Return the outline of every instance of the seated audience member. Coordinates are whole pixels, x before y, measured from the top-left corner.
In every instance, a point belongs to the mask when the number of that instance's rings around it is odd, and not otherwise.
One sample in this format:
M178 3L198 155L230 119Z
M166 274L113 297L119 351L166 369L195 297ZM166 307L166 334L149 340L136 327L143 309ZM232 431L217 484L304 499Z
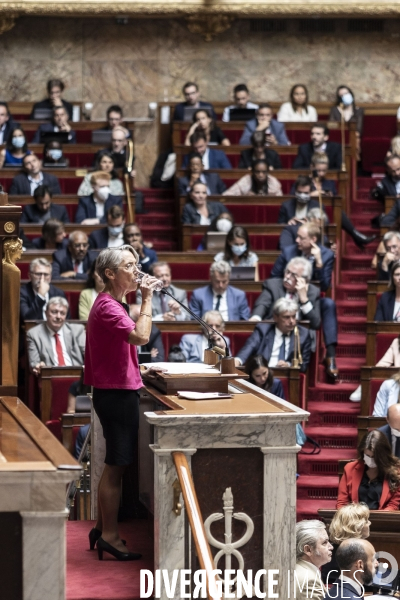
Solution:
M176 154L171 147L169 149L159 154L150 177L150 187L153 189L170 189L174 187L174 177L176 170Z
M110 175L111 177L109 184L110 190L110 194L114 196L124 196L125 192L122 184L115 169L114 161L111 152L105 149L98 152L97 151L94 168L94 172L104 172ZM78 190L78 196L90 196L94 191L90 180L93 173L88 173L84 178Z
M123 206L122 197L110 194L110 187L111 175L104 171L97 171L91 174L90 182L93 188L93 193L88 196L80 197L78 206L75 218L75 222L85 225L94 225L102 223L106 223L106 216L109 209L114 205Z
M202 251L207 249L207 234L210 232L219 232L227 234L234 225L234 220L232 215L228 212L223 212L212 220L208 229L201 242L197 248L198 251Z
M33 195L37 187L42 186L46 186L50 190L52 194L62 194L59 182L56 176L42 171L42 164L38 157L32 153L23 157L22 166L23 172L15 176L11 184L9 192L10 195Z
M37 258L31 261L29 268L28 283L22 285L20 292L20 311L21 321L32 320L40 320L46 318L45 312L49 299L53 297L66 297L63 291L50 283L52 274L52 265L46 258Z
M69 306L67 300L63 297L56 296L49 299L46 309L46 321L30 329L27 334L27 345L29 366L35 375L39 375L43 366L82 366L84 362L85 342L85 327L81 324L74 324L66 322Z
M153 321L182 321L191 319L189 313L182 308L178 303L168 296L158 291L154 291L152 298L152 315ZM149 269L150 274L163 282L163 288L170 293L179 301L188 306L187 294L186 291L177 287L172 284L171 270L167 262L154 262ZM136 290L136 303L141 305L142 301L141 289Z
M316 109L312 106L309 103L308 91L305 85L299 84L295 84L290 91L290 101L282 104L277 115L277 120L280 122L314 122L318 121L318 117Z
M392 449L385 434L375 429L366 434L358 445L358 459L349 463L345 466L343 475L339 483L337 509L352 502L364 502L370 510L400 510L400 460L392 455ZM339 566L338 553L336 556Z
M19 127L19 124L14 121L9 111L8 104L5 102L0 102L0 145L7 144L12 136L12 134L15 128Z
M282 297L275 302L272 309L274 323L263 323L257 324L253 332L237 355L235 360L237 365L244 364L252 354L261 354L268 361L269 367L286 367L290 366L294 356L294 332L297 322L296 316L299 310L298 303L293 300ZM302 372L306 371L310 360L311 352L311 340L309 330L299 325L298 328L302 360L300 368Z
M336 561L340 574L337 580L324 597L324 600L359 600L364 598L364 586L368 586L372 584L379 563L375 557L375 549L371 543L363 539L345 539L339 547L336 556Z
M76 144L77 143L75 130L73 131L69 122L69 115L64 106L53 107L53 115L51 123L44 123L40 125L33 138L32 143L42 143L42 133L64 132L68 133L68 143Z
M336 89L336 105L331 108L329 119L331 121L341 122L343 117L345 122L356 122L357 133L362 136L363 129L364 109L356 106L354 95L349 87L341 85Z
M256 281L258 281L258 257L255 253L251 251L251 246L249 236L247 231L244 227L238 226L233 226L227 234L225 245L225 250L214 256L214 261L218 262L222 260L228 263L231 267L238 266L256 267Z
M393 263L398 261L400 258L400 233L397 231L389 231L384 235L380 244L377 250L377 254L384 251L384 256L378 259L378 281L388 281L390 277L390 273Z
M197 83L191 82L186 82L182 89L182 92L185 98L185 102L179 103L175 106L173 117L174 121L184 121L184 111L185 107L198 108L205 108L210 110L214 119L216 119L216 115L212 106L210 103L204 102L199 100L200 96L200 92Z
M43 166L47 168L56 168L55 167L59 168L68 167L69 165L69 161L63 154L62 144L58 141L55 140L47 142L44 146L43 151Z
M67 246L68 242L66 235L64 223L58 219L54 218L50 218L42 225L42 236L32 240L33 247L38 249L59 250Z
M147 343L141 346L137 346L139 357L141 352L151 353L151 358L150 362L165 362L165 352L163 344L162 339L161 331L155 326L157 325L152 324L151 329L149 340ZM129 306L129 311L130 317L136 322L140 315L140 306L134 304Z
M88 275L85 287L81 292L79 296L79 303L78 307L79 315L79 319L83 321L87 321L91 308L99 293L103 291L105 285L102 279L98 274L96 270L96 262L94 261L91 266Z
M258 109L258 104L249 101L250 94L248 89L245 84L239 84L234 87L233 92L233 96L234 104L230 105L224 109L222 119L225 123L230 121L230 111L233 109Z
M169 351L168 358L168 362L182 362L182 363L186 362L186 359L179 345L176 344L171 346Z
M275 263L271 273L271 277L283 278L287 263L293 258L297 256L303 256L312 263L312 274L311 279L314 281L319 281L321 290L325 291L330 287L331 281L331 277L334 264L334 255L331 250L321 245L319 241L321 238L321 230L313 223L306 223L301 225L297 232L296 245L285 247Z
M221 202L208 201L207 196L207 186L200 182L195 182L189 194L189 201L183 208L181 220L182 224L187 224L210 225L213 219L223 213L227 212L226 208Z
M371 192L373 198L378 200L383 203L384 203L386 196L400 197L400 157L396 155L392 155L385 158L386 170L386 175ZM398 207L398 201L396 201L388 214L381 217L380 224L386 226L390 226L396 223L396 221L400 213L400 207Z
M252 148L248 148L241 151L238 167L239 169L244 168L251 169L254 162L259 159L266 160L272 169L281 169L282 166L280 158L277 152L266 146L266 135L265 131L255 131L251 137L251 142Z
M400 389L400 371L382 383L376 397L374 405L373 414L374 417L387 417L389 407L398 404Z
M207 138L203 131L195 131L190 138L191 148L192 152L201 155L204 170L215 169L231 169L232 166L229 160L223 151L207 147ZM182 167L186 167L188 163L188 154L183 157Z
M335 555L337 550L342 542L349 539L367 539L370 534L370 528L371 522L369 521L370 511L368 507L362 503L351 503L342 507L335 513L329 526L329 538L333 547L331 561L322 566L321 570L322 580L326 583L333 583L340 574Z
M390 147L386 155L386 157L396 156L400 156L400 135L396 135L396 136L392 138L390 143Z
M252 165L251 174L246 174L223 193L223 195L237 196L244 195L249 195L254 196L258 195L267 196L282 196L282 188L280 182L274 177L268 173L269 169L269 165L267 161L263 159L256 159Z
M24 131L21 127L16 127L13 131L4 149L1 150L0 155L0 168L11 166L22 166L24 156L32 153L28 148Z
M120 105L112 105L108 107L106 113L106 117L107 125L98 131L111 131L118 127L124 127L124 122L123 111ZM131 133L129 130L127 138L131 138Z
M112 129L111 145L111 149L110 147L112 157L116 168L124 168L126 164L126 152L128 141L129 135L129 131L125 128L121 126L118 126ZM136 172L132 171L131 176L135 178Z
M290 143L286 134L284 124L272 118L273 114L272 107L268 104L259 104L259 107L256 112L256 117L250 120L246 123L244 131L239 141L239 144L244 145L251 145L251 136L256 131L265 131L265 140L268 145L289 145Z
M180 343L180 347L187 362L196 363L202 363L204 360L204 350L210 347L210 339L212 343L212 346L216 346L224 350L226 349L224 338L211 330L203 328L203 333L199 334L186 334L182 336ZM215 310L208 310L202 317L205 322L218 332L223 335L225 328L225 323L219 311ZM228 338L225 339L229 349L230 347L230 342Z
M329 141L329 129L325 123L316 123L311 129L311 141L300 145L299 147L298 154L293 163L292 168L294 169L298 169L302 168L309 169L313 155L316 153L320 153L324 152L328 156L329 162L329 169L334 170L340 170L342 163L342 155L341 146L339 143Z
M216 310L220 312L224 321L230 321L249 320L250 312L245 292L237 288L230 285L230 278L231 268L229 264L223 261L213 263L210 267L210 284L194 290L189 303L189 308L199 317L206 312L210 310Z
M73 231L69 237L67 248L59 250L53 253L53 279L66 278L73 278L87 280L89 270L92 263L97 259L97 252L89 250L89 244L87 235L81 231Z
M144 244L142 234L140 228L136 224L130 223L132 224L126 224L123 230L123 243L132 246L139 256L139 262L144 273L148 273L152 264L158 261L156 251Z
M397 403L388 407L386 419L387 419L388 424L383 426L377 430L380 431L387 437L388 441L391 446L393 455L400 459L400 405Z
M321 220L325 229L328 223L328 217L324 211L321 212L319 208L313 208L307 212L307 216L304 220L297 222L293 225L288 225L283 229L279 239L279 249L283 250L285 247L296 244L297 233L303 222L307 222L316 224L316 226L321 227ZM325 234L324 246L331 247L332 251L334 244L330 244L329 240Z
M395 261L392 265L390 272L389 289L383 293L378 302L374 318L374 321L389 321L400 322L400 261Z
M204 167L201 155L197 153L193 153L188 155L188 162L186 172L186 174L178 179L179 195L185 195L190 191L194 184L199 181L207 186L207 193L210 195L221 195L226 190L226 186L217 173L204 172Z
M184 142L186 146L191 146L190 138L195 131L202 131L206 136L207 144L215 144L219 145L230 146L230 141L216 124L215 120L211 116L209 109L197 109L192 118L193 123L189 129Z
M322 600L326 594L327 590L321 578L320 568L331 560L332 552L332 546L329 539L325 524L319 520L304 520L296 523L296 561L294 582L296 582L295 597L299 600L308 600L312 598L315 600Z
M114 205L107 210L106 217L107 226L98 230L92 232L89 236L89 244L92 249L101 249L109 247L118 247L124 245L123 236L123 231L125 224L124 210L118 205Z
M47 82L47 93L48 97L42 101L35 103L33 107L31 115L31 119L35 119L35 111L38 109L52 109L63 106L66 110L68 114L70 120L72 120L73 114L73 105L62 98L62 94L65 88L64 83L59 79L52 79Z
M289 225L295 225L305 221L308 215L309 210L316 208L319 208L319 201L311 196L312 182L310 177L306 175L299 175L294 185L294 192L294 198L284 201L281 205L278 217L278 223L285 223Z
M249 382L259 387L265 391L275 395L284 400L286 400L281 380L273 377L272 371L269 367L268 362L262 355L253 355L247 360L245 366L245 371L249 376Z
M44 224L49 218L56 219L65 223L69 223L69 219L66 207L52 203L52 190L46 185L40 185L33 191L34 204L24 205L20 223L33 223Z

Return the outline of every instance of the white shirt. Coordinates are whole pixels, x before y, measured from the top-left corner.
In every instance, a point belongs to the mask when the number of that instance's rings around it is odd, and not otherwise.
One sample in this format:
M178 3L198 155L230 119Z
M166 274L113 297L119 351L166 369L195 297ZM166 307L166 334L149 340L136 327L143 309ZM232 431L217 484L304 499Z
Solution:
M237 105L233 104L224 109L222 119L223 122L229 122L230 120L230 110L239 108ZM259 105L249 101L244 108L249 109L258 109Z
M72 366L72 361L70 357L67 352L64 337L63 327L58 331L58 335L60 340L64 358L65 366ZM57 353L56 348L55 332L48 327L48 331L50 332L52 347L53 353L53 357L55 361L56 365L58 365L58 357Z
M399 384L392 379L387 379L389 380L384 381L381 386L376 397L372 416L377 417L386 417L387 415L388 409L390 406L398 403L399 397L400 388Z
M6 127L7 122L5 122L0 129L0 144L1 146L4 142L4 134Z
M202 161L204 169L205 170L209 170L209 149L208 146L203 156L202 157Z
M306 218L308 210L308 204L302 204L298 202L296 202L296 208L295 217L299 219L303 219Z
M107 247L119 247L123 245L123 233L121 232L116 236L112 236L109 234Z
M396 185L395 183L396 189L396 193L399 194L400 194L400 181L396 181Z
M283 334L279 329L275 328L275 334L273 346L271 356L268 362L269 366L272 367L276 366L278 362L278 358L280 353L280 349L282 344L282 340ZM286 336L285 343L285 361L287 357L289 352L290 336Z
M93 194L93 199L95 203L96 209L96 218L101 219L104 217L104 210L105 202L97 199Z
M393 316L393 320L397 320L396 317L397 314L400 308L400 302L395 302L394 307Z
M30 175L27 176L30 183L30 186L31 193L32 197L34 193L36 189L36 188L43 184L43 174L41 171L39 174L39 178L38 180L34 180Z
M307 112L302 108L300 113L294 110L291 102L286 102L281 105L277 115L277 120L280 122L318 122L318 117L316 109L312 106L308 105Z
M320 146L314 146L314 148L313 148L315 153L325 153L326 151L327 143L325 142Z
M225 292L221 294L220 304L219 309L218 309L222 316L224 321L228 321L229 319L228 307L227 300L227 293L225 290ZM213 290L213 310L216 310L217 301L218 301L217 295Z

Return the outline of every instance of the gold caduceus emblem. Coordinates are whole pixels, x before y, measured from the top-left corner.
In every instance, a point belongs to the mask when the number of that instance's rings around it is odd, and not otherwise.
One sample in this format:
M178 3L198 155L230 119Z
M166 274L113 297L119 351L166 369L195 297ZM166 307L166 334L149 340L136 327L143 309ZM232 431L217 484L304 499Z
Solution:
M9 221L4 224L4 229L6 233L13 233L15 230L15 225L13 222Z

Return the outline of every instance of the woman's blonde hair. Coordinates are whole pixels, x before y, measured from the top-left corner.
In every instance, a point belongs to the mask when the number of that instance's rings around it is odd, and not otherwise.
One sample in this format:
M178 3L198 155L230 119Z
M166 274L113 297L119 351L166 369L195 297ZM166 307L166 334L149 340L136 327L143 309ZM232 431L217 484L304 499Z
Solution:
M360 539L362 530L369 520L370 511L367 505L363 503L351 503L340 508L335 514L329 527L329 535L331 542L338 544L347 539L356 538Z

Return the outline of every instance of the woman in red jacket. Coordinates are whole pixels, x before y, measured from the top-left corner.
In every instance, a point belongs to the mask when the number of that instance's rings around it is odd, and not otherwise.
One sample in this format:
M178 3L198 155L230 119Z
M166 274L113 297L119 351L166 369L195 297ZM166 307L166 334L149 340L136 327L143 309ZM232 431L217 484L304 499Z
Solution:
M400 460L393 455L390 445L385 435L377 430L373 430L364 436L358 447L359 459L346 465L339 485L337 509L352 502L364 502L372 510L400 510Z

